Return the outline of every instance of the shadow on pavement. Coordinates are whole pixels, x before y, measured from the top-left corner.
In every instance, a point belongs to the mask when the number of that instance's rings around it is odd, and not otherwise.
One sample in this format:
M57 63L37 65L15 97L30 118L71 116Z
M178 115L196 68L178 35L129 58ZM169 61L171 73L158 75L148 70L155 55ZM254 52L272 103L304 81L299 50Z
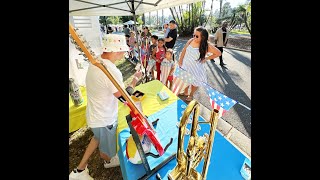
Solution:
M238 54L237 50L233 50L229 49L227 51L223 51L225 52L233 56L233 57L247 66L251 68L251 62L250 60L239 53Z
M216 64L212 61L207 62L211 64L213 64L207 68L211 71L212 77L208 76L208 84L212 86L214 88L218 86L219 86L223 89L222 93L223 93L227 96L250 107L251 107L251 101L250 99L242 89L236 84L235 84L230 75L230 71L226 68L220 68L220 66ZM251 111L247 109L239 104L236 104L233 108L234 110L238 115L245 129L249 136L250 139L251 137ZM222 80L223 78L224 80L223 84L213 84L218 82L215 80L220 78L216 77L213 76L215 76L213 72L214 70ZM222 118L228 122L228 119L230 119L232 115L230 113L226 113ZM213 67L214 69L211 68Z

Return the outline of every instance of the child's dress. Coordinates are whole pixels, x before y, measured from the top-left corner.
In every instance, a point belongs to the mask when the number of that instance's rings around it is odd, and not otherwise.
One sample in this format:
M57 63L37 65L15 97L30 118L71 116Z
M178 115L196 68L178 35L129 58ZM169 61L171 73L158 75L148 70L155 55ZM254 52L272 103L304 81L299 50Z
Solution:
M171 61L166 59L165 57L161 63L161 67L160 70L161 68L160 72L161 70L160 80L165 86L166 84L166 82L168 77L171 70L174 66L174 63L171 59Z
M157 61L156 63L157 79L158 80L160 81L160 77L161 71L160 66L161 68L161 63L165 56L165 48L163 48L160 50L157 46L156 49L157 47L156 54L156 59L159 59L160 60L159 64Z
M152 53L154 48L156 48L157 45L152 44L151 46L150 44L149 51L148 55L149 57L147 69L147 73L150 74L150 73L153 69L154 65L155 67L156 62L155 60L151 58Z

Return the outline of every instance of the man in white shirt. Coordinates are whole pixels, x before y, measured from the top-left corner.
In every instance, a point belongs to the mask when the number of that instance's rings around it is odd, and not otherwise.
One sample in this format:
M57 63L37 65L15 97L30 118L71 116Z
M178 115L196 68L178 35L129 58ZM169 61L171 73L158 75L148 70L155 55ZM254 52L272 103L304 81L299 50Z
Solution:
M93 179L89 174L87 167L89 158L98 146L99 148L100 156L104 161L104 167L107 168L119 166L119 161L116 152L116 134L118 122L117 123L118 109L118 99L123 98L118 90L104 73L97 66L90 64L88 70L86 77L87 105L86 114L87 120L87 124L91 129L94 135L91 140L87 148L79 165L69 174L69 180L76 180ZM130 51L124 35L108 34L103 40L103 52L99 58L100 62L103 63L108 70L121 87L124 88L123 78L121 73L114 63L118 60L122 59L126 51Z

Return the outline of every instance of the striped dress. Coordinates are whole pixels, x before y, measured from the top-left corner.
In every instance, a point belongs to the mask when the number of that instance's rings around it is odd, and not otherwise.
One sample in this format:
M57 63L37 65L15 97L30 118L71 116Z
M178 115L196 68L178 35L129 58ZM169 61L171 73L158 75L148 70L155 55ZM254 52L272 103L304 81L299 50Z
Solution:
M161 67L160 68L161 72L160 76L160 80L165 86L166 84L166 82L168 77L171 70L174 66L174 62L172 60L170 61L165 58L161 63Z
M200 48L194 48L189 44L186 50L185 55L183 61L182 68L195 77L196 80L192 83L192 85L197 86L202 86L201 81L207 83L207 79L205 67L205 63L200 63L198 60L200 56L199 49Z

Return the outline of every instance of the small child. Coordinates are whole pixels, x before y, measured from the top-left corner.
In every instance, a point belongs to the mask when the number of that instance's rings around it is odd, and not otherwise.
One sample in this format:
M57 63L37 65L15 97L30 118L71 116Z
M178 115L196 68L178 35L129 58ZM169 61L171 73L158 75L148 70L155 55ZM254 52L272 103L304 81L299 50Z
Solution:
M156 47L156 48L153 49L153 52L152 57L155 61L156 59L156 66L157 76L157 80L161 81L160 80L160 76L161 72L160 66L161 68L161 63L165 56L166 51L166 47L164 45L164 40L165 39L162 38L158 39L158 43Z
M155 79L154 74L154 66L156 62L152 57L152 55L153 49L157 47L157 44L158 36L154 35L151 36L151 41L152 43L149 48L148 56L150 57L148 63L147 70L147 74L152 76L151 77L150 79L153 78L151 79Z
M130 33L129 43L129 47L133 48L135 44L136 38L135 34L132 30Z
M138 63L139 51L139 49L137 41L134 42L133 54L132 52L133 56L133 61L136 63Z
M172 85L173 75L175 67L175 64L173 58L173 51L172 49L168 49L166 52L165 57L161 63L161 82L165 85L170 89L171 89ZM169 82L170 84L167 83Z

